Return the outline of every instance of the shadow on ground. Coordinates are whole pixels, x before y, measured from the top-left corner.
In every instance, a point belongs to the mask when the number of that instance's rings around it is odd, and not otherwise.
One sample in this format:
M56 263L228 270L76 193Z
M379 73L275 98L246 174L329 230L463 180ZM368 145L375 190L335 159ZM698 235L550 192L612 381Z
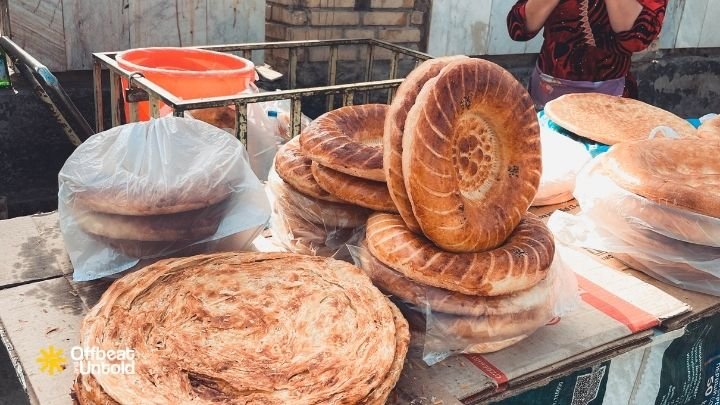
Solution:
M6 350L1 344L0 347L0 405L29 405L29 401L20 384Z

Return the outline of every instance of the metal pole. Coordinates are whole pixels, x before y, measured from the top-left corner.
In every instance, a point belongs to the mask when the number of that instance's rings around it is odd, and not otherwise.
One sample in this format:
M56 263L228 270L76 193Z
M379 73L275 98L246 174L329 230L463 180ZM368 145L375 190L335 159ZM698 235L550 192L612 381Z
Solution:
M248 126L247 109L247 104L245 103L235 102L236 113L236 117L235 136L241 143L247 147Z
M328 81L330 86L335 85L336 83L337 66L338 52L338 47L334 45L330 47L330 54L328 76ZM328 96L328 111L334 110L334 104L335 98L333 93Z
M104 112L102 82L102 67L99 61L95 59L93 62L93 81L94 91L95 113L95 122L96 132L102 132L104 129Z

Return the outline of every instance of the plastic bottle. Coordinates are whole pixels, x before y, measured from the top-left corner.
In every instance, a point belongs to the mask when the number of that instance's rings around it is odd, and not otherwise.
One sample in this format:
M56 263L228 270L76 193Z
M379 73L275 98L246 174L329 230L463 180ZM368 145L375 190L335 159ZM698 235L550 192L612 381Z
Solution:
M3 66L0 66L0 89L7 88L11 87L11 84L9 72L7 58L4 52L0 49L0 64Z

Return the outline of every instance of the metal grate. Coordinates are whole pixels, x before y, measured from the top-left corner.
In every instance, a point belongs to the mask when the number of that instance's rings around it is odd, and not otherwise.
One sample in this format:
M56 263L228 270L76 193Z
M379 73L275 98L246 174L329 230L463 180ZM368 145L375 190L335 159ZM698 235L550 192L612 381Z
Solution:
M181 116L188 110L234 105L236 109L236 122L235 135L245 145L247 140L247 105L253 103L290 99L291 103L291 137L300 133L302 98L310 96L325 96L329 110L334 107L336 95L342 95L342 106L353 104L356 93L363 93L364 104L368 102L369 92L377 90L388 90L388 104L402 79L397 77L400 58L404 56L412 59L416 66L424 60L431 59L430 55L383 41L372 39L349 39L345 40L326 40L274 42L247 44L200 46L194 48L223 52L240 52L246 59L250 59L253 51L288 49L288 89L264 93L186 100L180 99L142 76L139 72L132 72L122 69L116 61L115 56L118 52L93 53L96 127L98 132L106 129L103 116L104 99L102 89L101 74L103 69L108 69L110 74L110 98L112 126L120 125L124 121L133 122L137 120L137 101L149 100L151 117L158 117L160 102L164 103L171 108L174 116ZM313 47L329 47L328 72L328 86L297 88L298 50ZM365 46L367 50L367 59L365 63L365 82L337 85L338 49L342 46ZM391 52L388 79L372 81L372 73L377 49L385 49ZM123 120L123 91L129 105L129 118ZM122 88L122 79L127 80L128 88Z

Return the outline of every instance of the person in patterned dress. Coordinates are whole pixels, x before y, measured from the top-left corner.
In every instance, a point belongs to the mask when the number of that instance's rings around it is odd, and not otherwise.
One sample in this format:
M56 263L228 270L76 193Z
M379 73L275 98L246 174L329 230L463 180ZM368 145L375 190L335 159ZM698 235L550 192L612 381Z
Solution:
M538 108L542 108L547 102L564 94L582 92L598 92L614 95L637 98L637 83L630 71L631 55L646 48L659 36L668 0L518 0L507 15L507 26L510 37L516 41L527 41L534 38L543 27L544 40L535 69L530 81L530 92Z

